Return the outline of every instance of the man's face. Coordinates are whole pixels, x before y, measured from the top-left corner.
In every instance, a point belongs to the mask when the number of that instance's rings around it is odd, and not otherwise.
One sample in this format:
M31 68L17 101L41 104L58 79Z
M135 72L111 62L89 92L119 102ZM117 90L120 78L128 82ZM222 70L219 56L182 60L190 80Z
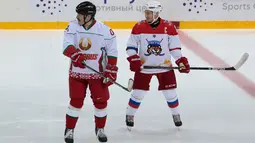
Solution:
M91 16L92 15L88 15L87 14L86 19L84 19L84 15L82 14L77 14L77 17L76 17L78 21L78 22L80 25L84 25L86 21L86 24L89 20L90 22Z
M84 15L80 14L77 14L77 17L76 17L78 21L79 25L84 25L85 21L84 20Z
M154 22L152 21L158 17L158 13L157 12L154 16L153 11L145 10L145 17L147 22L149 23Z

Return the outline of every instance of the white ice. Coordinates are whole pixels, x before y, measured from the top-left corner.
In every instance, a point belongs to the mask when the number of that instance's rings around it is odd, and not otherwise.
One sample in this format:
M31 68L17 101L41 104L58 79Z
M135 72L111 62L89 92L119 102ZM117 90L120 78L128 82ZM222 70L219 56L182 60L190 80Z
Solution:
M170 111L163 96L157 90L158 83L154 77L151 83L151 90L144 100L135 118L135 128L130 132L127 131L125 125L125 111L130 95L131 94L114 85L110 88L111 94L108 110L108 119L106 128L106 132L109 138L109 143L255 143L255 103L254 96L248 94L217 71L193 71L187 75L176 72L178 83L178 87L177 91L179 96L183 126L179 131L174 126ZM0 143L59 143L64 142L63 135L65 124L65 115L69 101L68 94L68 76L69 60L62 55L62 43L63 31L0 31L1 46L0 61ZM250 54L250 58L245 65L239 71L255 83L255 77L254 73L255 49L254 44L255 34L255 30L186 30L185 32L221 58L231 65L236 63L242 53L247 52ZM97 143L94 132L93 106L90 98L87 97L75 132L75 143ZM128 70L129 68L125 53L126 43L130 30L115 30L117 37L119 52L119 67L118 82L126 86L128 79L134 75ZM194 53L187 48L183 46L183 54L188 57L191 65L199 65L208 66L207 62L202 60Z

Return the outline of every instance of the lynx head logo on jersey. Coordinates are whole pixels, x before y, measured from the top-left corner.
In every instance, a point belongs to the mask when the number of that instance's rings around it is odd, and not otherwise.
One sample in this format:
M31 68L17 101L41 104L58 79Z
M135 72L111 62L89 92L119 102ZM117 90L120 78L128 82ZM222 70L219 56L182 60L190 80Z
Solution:
M85 38L81 38L79 42L79 48L82 50L87 50L91 48L92 44L91 40L89 38L83 39Z
M143 54L146 56L151 56L149 55L154 54L156 56L163 56L166 54L162 53L160 52L162 52L161 43L163 39L161 41L153 40L150 41L146 39L146 40L148 44L147 49L147 53Z

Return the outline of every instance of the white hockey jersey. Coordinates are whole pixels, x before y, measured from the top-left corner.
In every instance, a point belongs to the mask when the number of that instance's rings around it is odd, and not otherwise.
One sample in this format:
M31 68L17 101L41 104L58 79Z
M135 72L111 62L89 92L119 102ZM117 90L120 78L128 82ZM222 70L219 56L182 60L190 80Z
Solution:
M180 42L178 34L175 27L172 23L162 19L161 18L159 26L154 29L145 21L142 21L138 23L133 27L132 32L129 38L126 51L128 56L134 55L137 54L139 55L141 59L142 65L153 66L172 66L171 57L171 56L176 60L180 58L182 56L181 51L181 42ZM144 73L158 73L165 72L168 70L162 69L142 69L141 72Z
M73 20L75 21L71 21L67 27L64 32L63 48L63 52L71 45L72 45L87 57L86 60L86 64L98 71L103 73L106 63L107 65L107 57L113 57L117 58L118 57L118 53L116 41L116 37L113 31L109 27L102 23L98 21L95 21L94 25L89 29L87 30L82 26L79 25L77 20ZM100 78L100 76L94 72L87 68L83 69L78 67L74 67L71 63L70 67L70 71L69 73L71 77L79 78L84 79L96 79Z

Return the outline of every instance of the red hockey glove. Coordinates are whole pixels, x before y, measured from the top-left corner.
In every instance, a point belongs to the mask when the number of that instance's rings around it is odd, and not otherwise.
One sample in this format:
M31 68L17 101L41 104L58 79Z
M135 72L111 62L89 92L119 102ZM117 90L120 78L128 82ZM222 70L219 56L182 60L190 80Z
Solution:
M134 72L139 71L141 70L141 66L142 66L140 58L138 55L134 55L127 58L127 59L130 63L130 70Z
M112 82L107 79L110 79L114 81L116 81L117 77L118 67L114 65L109 65L109 63L106 67L104 74L104 76L108 77L107 78L103 80L103 83L107 86L109 86L113 84Z
M71 58L72 62L72 64L76 67L85 68L85 67L82 62L86 59L84 55L81 53L80 53L78 49L76 49L73 45L69 45L71 46L67 47L63 54L68 57Z
M86 57L81 53L77 53L79 52L75 53L71 56L73 66L81 68L83 68L84 70L85 66L83 63L84 60L86 60Z
M186 57L183 57L179 58L177 61L176 59L176 64L180 67L179 72L182 73L189 73L190 71L190 66L188 62L188 59Z

